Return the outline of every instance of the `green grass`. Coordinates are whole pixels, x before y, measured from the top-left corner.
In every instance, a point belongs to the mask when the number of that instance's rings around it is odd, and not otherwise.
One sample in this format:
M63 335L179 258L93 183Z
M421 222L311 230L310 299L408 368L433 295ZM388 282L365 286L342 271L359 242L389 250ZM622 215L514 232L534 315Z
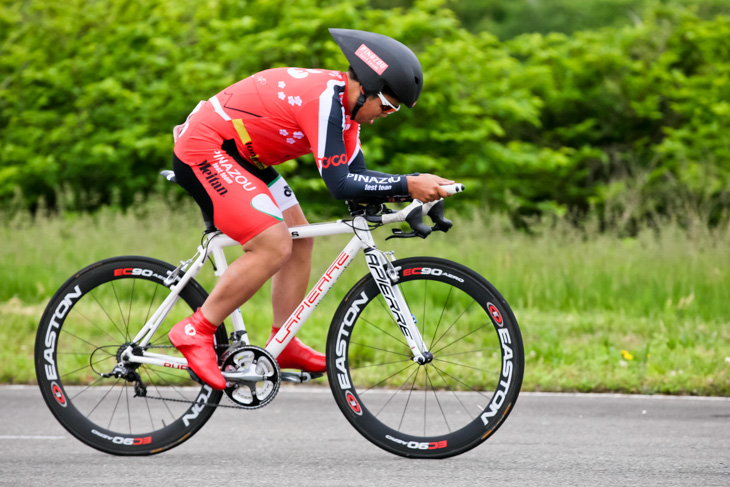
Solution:
M477 270L498 288L515 311L525 341L526 369L523 390L730 395L730 275L728 268L729 229L686 231L668 222L658 230L646 230L634 238L623 238L589 229L578 230L563 223L538 226L532 235L514 231L500 218L459 217L452 232L422 239L382 241L388 230L375 233L380 249L396 249L396 256L433 255L455 260ZM77 270L99 259L119 255L146 255L175 263L192 255L200 237L201 224L197 209L187 202L173 210L159 201L142 205L134 212L102 211L97 214L31 218L23 214L5 218L0 227L0 317L0 383L34 383L33 347L38 320L55 289ZM367 271L360 262L350 268L299 336L323 351L330 319L344 293ZM269 288L265 287L243 310L254 344L261 344L267 338L271 320ZM349 237L342 235L317 240L313 278L319 277ZM198 278L206 288L213 287L210 271ZM233 258L239 250L230 249Z

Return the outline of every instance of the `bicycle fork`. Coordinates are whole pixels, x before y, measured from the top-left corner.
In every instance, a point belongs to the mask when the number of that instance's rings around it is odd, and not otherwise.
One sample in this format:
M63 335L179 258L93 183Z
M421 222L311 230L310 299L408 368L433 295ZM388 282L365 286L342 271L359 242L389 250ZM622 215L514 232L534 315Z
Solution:
M372 246L365 250L366 262L374 279L405 339L413 354L413 360L422 365L433 361L433 355L428 349L417 326L415 318L403 296L397 284L398 280L398 273L385 253Z

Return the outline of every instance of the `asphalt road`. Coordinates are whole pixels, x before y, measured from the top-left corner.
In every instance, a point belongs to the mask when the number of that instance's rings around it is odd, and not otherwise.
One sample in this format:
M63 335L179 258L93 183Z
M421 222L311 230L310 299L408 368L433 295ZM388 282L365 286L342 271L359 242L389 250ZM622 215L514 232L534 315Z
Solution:
M522 394L506 423L490 440L473 450L455 458L434 461L412 460L396 457L370 444L351 428L337 408L327 388L312 386L286 386L272 404L258 411L219 410L195 437L173 450L152 457L120 458L97 452L71 437L52 417L35 386L0 386L0 485L24 486L73 485L161 486L195 485L349 486L416 485L459 486L465 485L560 486L640 485L645 486L730 486L730 399L675 397L566 394Z

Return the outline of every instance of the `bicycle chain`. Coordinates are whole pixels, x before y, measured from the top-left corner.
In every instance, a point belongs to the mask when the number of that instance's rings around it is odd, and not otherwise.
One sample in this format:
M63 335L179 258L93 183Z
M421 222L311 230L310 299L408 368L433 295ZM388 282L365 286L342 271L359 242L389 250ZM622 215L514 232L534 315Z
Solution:
M204 407L225 408L247 410L252 409L241 406L216 403L201 402L192 400L187 400L172 398L167 398L155 396L150 396L146 394L143 396L138 396L150 399L157 400L190 404L202 404ZM171 348L176 348L172 345L155 345L146 347L146 349ZM228 349L228 344L224 347L219 347ZM134 397L138 397L136 393ZM224 397L228 397L225 393ZM232 402L230 398L227 399Z
M158 397L145 395L144 398L172 402L186 403L193 404L200 404L204 406L218 408L226 408L246 410L252 409L241 406L216 403L215 404L206 402L193 401L180 399ZM230 397L228 400L230 401Z

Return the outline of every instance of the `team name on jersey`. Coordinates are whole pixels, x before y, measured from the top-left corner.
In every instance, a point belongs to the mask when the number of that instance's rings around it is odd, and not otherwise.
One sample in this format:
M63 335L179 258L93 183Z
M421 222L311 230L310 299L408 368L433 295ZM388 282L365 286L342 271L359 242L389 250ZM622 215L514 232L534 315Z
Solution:
M214 152L215 163L212 165L218 172L219 175L229 184L234 182L242 186L245 191L252 191L256 190L256 185L248 180L250 179L240 172L238 164L234 165L219 149Z
M346 177L353 179L358 182L363 182L369 184L392 184L401 181L401 176L380 177L349 173Z

